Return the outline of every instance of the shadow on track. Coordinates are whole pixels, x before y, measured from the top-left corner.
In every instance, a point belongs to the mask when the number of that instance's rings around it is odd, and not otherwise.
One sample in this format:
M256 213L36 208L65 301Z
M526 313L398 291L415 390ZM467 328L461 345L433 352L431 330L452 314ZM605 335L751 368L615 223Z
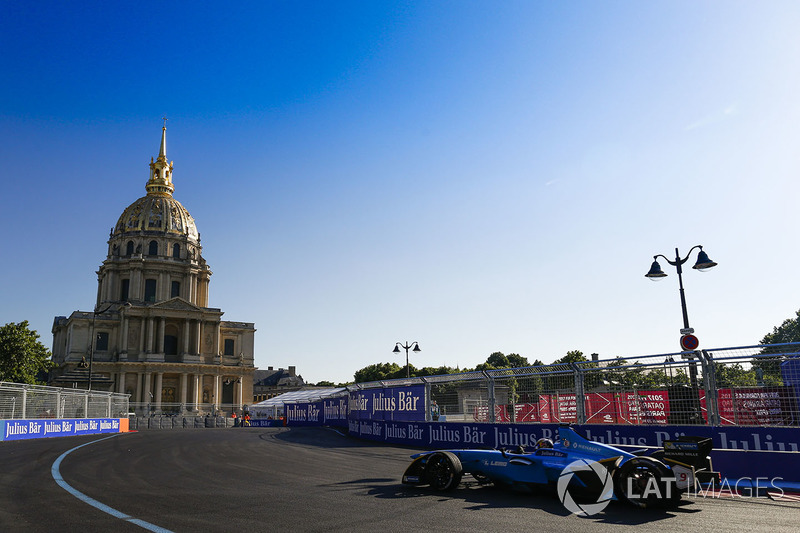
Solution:
M572 515L554 495L546 491L538 491L534 493L521 492L494 486L462 486L446 493L437 492L421 487L416 487L399 484L379 486L373 484L386 481L382 479L362 479L346 482L351 485L363 484L368 494L377 498L395 499L416 498L429 498L435 501L443 501L451 499L461 499L466 505L465 510L477 511L528 508L534 507L551 515L564 517ZM579 518L593 522L620 525L637 525L675 518L679 515L698 513L700 509L691 509L693 502L683 501L678 506L667 509L638 509L624 503L614 501L599 514Z

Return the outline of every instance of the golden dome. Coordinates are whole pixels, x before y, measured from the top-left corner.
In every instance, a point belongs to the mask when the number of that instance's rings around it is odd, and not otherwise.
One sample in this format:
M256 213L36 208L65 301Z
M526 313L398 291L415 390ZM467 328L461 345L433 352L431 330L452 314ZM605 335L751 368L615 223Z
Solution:
M150 168L150 177L146 185L147 195L138 199L124 210L112 232L111 238L135 232L159 233L163 235L179 237L185 237L194 242L199 244L199 236L194 220L185 208L171 196L174 190L172 179L173 165L167 163L166 152L166 123L163 128L159 154L155 162L151 157Z
M119 236L133 232L144 232L175 236L186 236L190 241L198 242L199 238L197 229L194 220L187 210L176 200L170 196L147 195L137 200L124 210L115 227L112 236Z

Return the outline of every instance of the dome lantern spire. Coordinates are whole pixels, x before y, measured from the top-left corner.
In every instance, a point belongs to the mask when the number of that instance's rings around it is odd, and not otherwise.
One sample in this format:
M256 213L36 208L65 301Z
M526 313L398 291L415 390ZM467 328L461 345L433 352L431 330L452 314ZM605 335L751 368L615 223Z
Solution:
M168 164L166 156L166 124L167 118L163 117L164 122L159 153L157 158L154 163L151 157L150 170L150 178L146 185L147 195L156 196L171 196L174 191L174 187L172 183L172 171L173 167L172 163Z

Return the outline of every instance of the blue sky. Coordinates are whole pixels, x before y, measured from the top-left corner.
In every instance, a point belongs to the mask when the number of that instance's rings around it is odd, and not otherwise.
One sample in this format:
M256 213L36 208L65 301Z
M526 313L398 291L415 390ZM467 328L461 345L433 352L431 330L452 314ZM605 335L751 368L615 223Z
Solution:
M348 381L356 370L376 362L405 362L390 352L397 341L419 341L423 351L410 360L416 366L475 366L496 350L550 362L573 349L613 357L677 351L681 318L676 271L661 261L669 277L657 284L644 278L653 257L701 244L719 266L704 274L687 268L684 277L690 322L705 349L753 344L800 307L800 279L792 273L800 255L795 239L800 170L800 38L800 5L796 2L239 2L223 6L191 2L5 2L0 3L0 159L3 163L0 228L4 250L0 264L0 323L28 320L50 346L52 317L92 308L109 230L125 207L144 194L150 158L157 155L162 115L168 115L168 158L175 161L175 196L196 219L212 276L209 305L222 308L225 319L256 322L256 364L262 368L294 365L307 381Z

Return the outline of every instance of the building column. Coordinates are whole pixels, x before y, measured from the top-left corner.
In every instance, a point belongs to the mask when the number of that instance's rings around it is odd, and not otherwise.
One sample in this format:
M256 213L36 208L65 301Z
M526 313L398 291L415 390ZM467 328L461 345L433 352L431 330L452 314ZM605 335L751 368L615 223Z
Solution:
M118 383L117 392L125 394L125 390L126 372L124 371L120 371L118 375L118 379L119 379Z
M195 353L200 356L201 352L201 320L198 319L196 325L195 331L196 335L195 342Z
M183 336L183 353L188 355L189 351L190 331L190 321L187 317L184 321Z
M145 317L140 317L140 329L139 350L139 354L145 354L146 352L145 342L146 336L146 325L147 323Z
M151 372L145 372L144 377L144 384L143 399L144 397L143 403L152 403L151 392Z
M150 316L147 320L147 333L146 350L147 354L152 353L153 349L154 329L154 318Z
M194 374L194 399L195 407L197 410L197 405L201 404L202 400L202 376L199 374Z
M194 292L192 282L192 277L190 274L185 277L185 284L187 289L188 295L187 294L189 303L194 303Z
M123 320L122 329L121 350L122 353L127 353L128 349L128 341L129 321L129 317L124 316Z
M164 344L165 322L165 317L161 317L159 321L159 326L157 344L158 348L157 353L161 354L164 353Z
M180 401L182 410L186 411L187 395L187 390L188 382L187 377L188 377L186 373L182 373L180 376Z
M163 372L156 372L155 389L155 408L158 413L161 409L162 396L163 378Z
M238 408L243 410L243 377L240 377L236 383Z
M221 376L218 374L214 376L213 394L214 396L213 401L214 409L218 411L220 404L220 386Z

